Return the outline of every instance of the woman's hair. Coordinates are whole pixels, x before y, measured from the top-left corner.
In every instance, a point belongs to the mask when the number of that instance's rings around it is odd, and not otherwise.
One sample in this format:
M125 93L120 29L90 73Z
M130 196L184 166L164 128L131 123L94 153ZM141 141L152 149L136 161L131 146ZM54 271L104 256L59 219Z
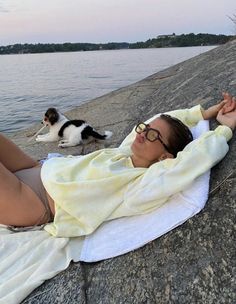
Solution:
M176 157L178 152L183 150L186 145L190 143L193 139L192 133L191 132L188 127L184 124L178 119L166 114L162 114L161 113L160 118L164 120L170 125L171 129L170 136L168 142L168 152L169 152L175 157Z

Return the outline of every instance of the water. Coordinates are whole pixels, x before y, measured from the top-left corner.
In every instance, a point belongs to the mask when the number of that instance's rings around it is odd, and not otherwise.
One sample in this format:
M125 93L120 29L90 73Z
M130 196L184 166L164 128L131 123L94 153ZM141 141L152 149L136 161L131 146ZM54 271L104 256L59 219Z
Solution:
M181 48L147 49L100 51L65 53L32 54L18 55L8 55L0 56L0 102L1 112L0 131L6 133L11 133L31 126L32 124L40 121L45 111L50 107L56 107L63 112L71 109L91 99L105 94L114 90L128 85L175 64L214 48L212 47L191 47Z

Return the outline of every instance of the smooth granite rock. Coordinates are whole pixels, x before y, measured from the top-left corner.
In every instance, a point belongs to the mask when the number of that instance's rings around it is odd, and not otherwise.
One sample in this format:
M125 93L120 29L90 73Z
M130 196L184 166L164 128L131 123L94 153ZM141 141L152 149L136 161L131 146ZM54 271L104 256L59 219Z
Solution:
M202 212L174 230L139 249L122 256L97 263L72 263L69 268L52 279L44 283L25 299L22 303L66 303L113 304L122 303L126 304L141 303L209 304L236 303L236 242L235 238L236 222L236 144L235 135L230 143L230 150L225 159L212 170L211 179L211 193L206 206ZM236 96L236 40L231 42L153 75L139 82L101 97L82 105L67 113L69 117L86 119L100 131L109 130L114 132L112 139L105 143L94 142L84 147L76 147L68 149L58 149L55 143L45 144L33 142L28 143L26 137L32 134L41 127L36 125L30 129L16 134L12 137L15 142L32 155L42 159L48 152L58 152L66 154L83 154L107 146L116 147L129 132L136 122L150 117L159 112L180 108L190 107L200 103L204 106L209 106L221 99L221 92L225 90Z

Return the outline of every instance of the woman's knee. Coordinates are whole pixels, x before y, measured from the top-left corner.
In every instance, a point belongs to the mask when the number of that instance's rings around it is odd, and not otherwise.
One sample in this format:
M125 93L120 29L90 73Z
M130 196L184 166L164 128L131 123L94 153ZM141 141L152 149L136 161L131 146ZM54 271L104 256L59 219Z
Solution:
M6 182L0 183L0 224L8 225L21 226L29 226L37 224L42 224L46 222L46 211L45 207L39 198L30 187L19 180L11 172L4 181ZM0 180L1 178L1 167L0 165Z

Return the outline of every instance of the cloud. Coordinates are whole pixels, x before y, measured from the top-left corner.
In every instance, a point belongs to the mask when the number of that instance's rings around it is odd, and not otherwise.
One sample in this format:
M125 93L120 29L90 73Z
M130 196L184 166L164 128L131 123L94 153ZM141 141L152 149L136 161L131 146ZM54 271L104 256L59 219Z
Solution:
M9 13L10 11L9 10L5 8L0 4L0 13Z
M6 8L4 3L2 2L4 1L0 1L0 13L6 13L10 12L10 10Z
M22 5L15 1L18 1L16 0L12 0L10 3L4 0L0 0L0 13L8 13L15 12L17 10L17 6L21 6Z

